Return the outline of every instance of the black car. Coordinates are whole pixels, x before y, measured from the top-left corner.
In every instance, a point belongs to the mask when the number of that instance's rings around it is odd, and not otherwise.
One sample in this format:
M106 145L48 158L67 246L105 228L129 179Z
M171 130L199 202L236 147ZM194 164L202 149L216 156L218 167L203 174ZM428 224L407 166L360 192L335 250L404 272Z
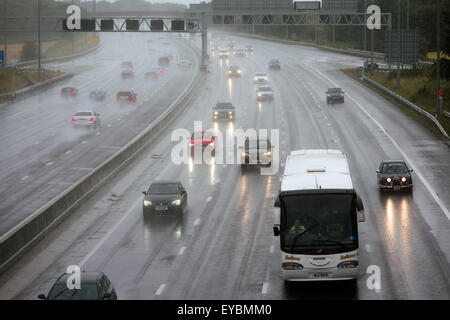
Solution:
M244 145L241 149L241 169L244 169L249 166L270 166L272 157L272 147L271 143L269 139L263 139L259 137L255 138L251 138L247 137Z
M105 99L106 95L106 92L103 90L94 90L89 93L89 98L93 100L101 101Z
M216 121L222 120L233 121L234 123L235 113L235 108L232 103L226 102L218 102L213 108L213 120Z
M78 93L78 89L77 89L73 87L63 87L61 91L61 95L65 97L75 97Z
M64 273L54 283L47 296L40 294L37 298L44 300L117 300L117 294L114 286L105 274L101 272L82 272L80 274L81 278L80 289L69 289L67 282L68 278L73 274Z
M327 104L331 103L338 102L344 103L344 91L340 88L329 88L326 93L327 97Z
M163 56L158 59L158 64L161 66L168 66L170 63L170 58L167 56Z
M269 61L269 69L275 69L280 70L281 68L281 64L279 60L277 59L273 59Z
M409 169L405 162L400 160L390 160L388 161L383 161L380 165L377 171L377 184L380 191L386 190L399 191L403 190L412 191L413 185L411 172L414 170Z
M187 205L187 193L180 181L158 181L151 184L148 191L143 191L144 196L143 203L143 211L144 215L153 213L158 214L164 214L174 212L178 214L182 214L184 209Z

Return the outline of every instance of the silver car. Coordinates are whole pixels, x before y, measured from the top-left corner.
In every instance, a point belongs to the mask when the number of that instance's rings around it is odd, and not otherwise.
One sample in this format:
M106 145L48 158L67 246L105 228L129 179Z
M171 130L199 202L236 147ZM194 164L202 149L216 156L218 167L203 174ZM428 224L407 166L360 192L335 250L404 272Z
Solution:
M99 114L94 111L90 110L88 111L77 111L72 117L72 125L75 127L86 127L95 129L99 127L100 127L100 121L101 123L100 114Z

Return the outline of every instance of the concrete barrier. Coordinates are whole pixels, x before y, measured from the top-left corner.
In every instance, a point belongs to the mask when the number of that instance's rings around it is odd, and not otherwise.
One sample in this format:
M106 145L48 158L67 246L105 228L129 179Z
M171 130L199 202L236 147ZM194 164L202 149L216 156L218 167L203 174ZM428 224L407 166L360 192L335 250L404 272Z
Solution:
M79 204L115 175L126 166L139 154L146 148L156 133L163 128L183 109L184 103L188 101L202 82L206 74L200 72L197 67L196 73L186 88L178 98L162 114L137 136L123 147L115 154L109 158L87 175L71 186L58 196L36 211L5 234L0 237L0 274L5 271L32 246L44 236L53 228ZM198 66L200 59L200 51L197 47L193 47L196 57ZM189 41L184 41L190 45Z

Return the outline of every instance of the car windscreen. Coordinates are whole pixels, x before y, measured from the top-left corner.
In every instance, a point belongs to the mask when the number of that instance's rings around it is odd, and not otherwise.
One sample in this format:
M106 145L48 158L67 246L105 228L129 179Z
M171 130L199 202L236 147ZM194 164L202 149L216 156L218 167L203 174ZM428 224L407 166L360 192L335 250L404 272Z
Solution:
M132 94L129 92L119 92L118 95L121 96L129 96Z
M405 164L400 162L395 162L397 163L385 163L382 168L381 173L386 174L406 174L408 173L408 169Z
M265 150L269 149L271 147L270 142L270 141L263 139L246 139L245 144L245 149L249 149L249 147L258 149Z
M230 103L219 103L213 108L218 109L232 109L235 107Z
M270 87L260 87L258 90L258 91L263 92L268 92L272 91Z
M92 112L79 112L75 113L75 116L84 116L89 117L87 116L92 116Z
M328 93L341 93L341 89L339 88L329 88L328 91Z
M175 183L160 183L156 184L152 184L149 189L148 192L149 194L156 195L175 194L179 194L178 185Z
M264 77L267 75L264 73L255 73L255 76L258 77Z
M79 290L75 289L68 289L66 282L60 284L56 284L50 293L48 299L51 300L95 300L99 299L98 295L97 286L95 283L81 284L81 288Z
M277 60L271 60L270 63L279 63L279 61Z

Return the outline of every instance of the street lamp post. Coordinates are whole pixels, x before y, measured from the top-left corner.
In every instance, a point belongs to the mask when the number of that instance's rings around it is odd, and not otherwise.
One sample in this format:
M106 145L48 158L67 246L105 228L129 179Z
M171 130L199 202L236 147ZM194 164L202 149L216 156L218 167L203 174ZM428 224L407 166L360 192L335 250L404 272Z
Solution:
M40 82L41 78L41 39L40 24L41 20L40 13L40 0L37 0L38 19L37 24L38 32L38 82Z
M400 4L400 0L398 0L398 48L397 73L397 89L400 90L400 67L401 41L400 21L400 12L401 8Z
M441 117L442 110L440 106L440 55L440 13L441 1L437 0L437 81L436 85L437 89L437 104L438 110L440 110L439 114Z

